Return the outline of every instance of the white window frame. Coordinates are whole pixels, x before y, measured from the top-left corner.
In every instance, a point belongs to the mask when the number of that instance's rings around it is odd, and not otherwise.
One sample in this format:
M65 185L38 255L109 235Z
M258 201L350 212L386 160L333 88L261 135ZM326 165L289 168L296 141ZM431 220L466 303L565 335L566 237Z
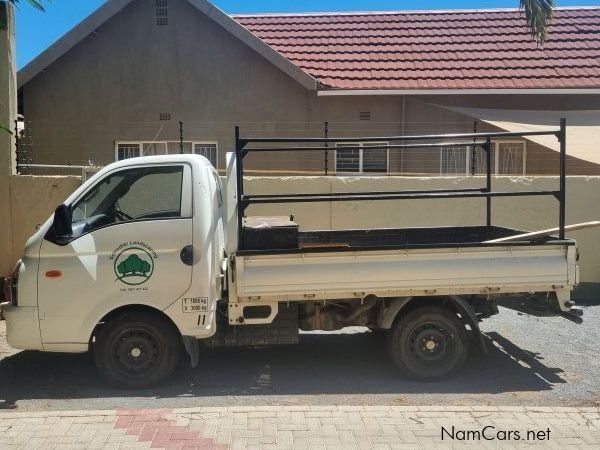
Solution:
M470 164L470 160L472 147L469 147L467 143L463 144L455 145L448 145L440 148L439 155L439 167L440 167L439 171L440 175L450 176L455 175L460 175L460 173L450 172L444 172L443 161L443 157L444 149L447 148L465 147L465 174L469 173Z
M494 158L493 162L493 175L526 175L527 144L525 140L501 140L499 141L492 141ZM499 166L499 150L500 144L516 144L514 143L523 144L523 157L522 172L515 174L498 174ZM466 146L465 175L471 175L471 166L473 146L468 143L463 144L450 146L447 147L455 147ZM444 147L440 147L439 160L439 171L440 175L450 176L454 173L444 172L443 169L443 151Z
M494 168L494 174L499 176L508 175L512 174L499 174L499 150L500 144L513 144L517 143L523 145L523 151L522 172L519 174L526 175L527 144L525 140L501 140L499 141L494 141L494 151L495 155Z
M375 176L380 175L389 175L389 142L344 142L342 143L337 143L335 149L334 168L334 173L344 175L367 174ZM370 145L386 146L386 168L385 172L364 172L363 167L363 150L366 144L367 147ZM359 147L359 171L355 172L343 171L337 171L337 147L343 149L343 146L348 146Z
M218 165L219 157L218 159L219 153L219 149L218 142L216 141L192 141L192 150L195 154L195 145L215 145L215 169L219 170L218 169Z
M115 161L119 161L118 156L119 158L119 145L138 145L140 150L140 156L144 156L144 146L152 144L153 145L159 144L164 145L165 155L168 154L168 143L175 143L179 144L180 141L173 140L149 141L143 140L135 141L129 140L127 141L115 141L114 150L114 155ZM184 144L191 144L192 153L194 152L196 144L201 145L215 145L215 164L218 165L219 146L217 141L186 140L183 140ZM216 165L214 169L217 169Z
M143 149L140 144L142 143L139 141L115 141L114 154L115 161L120 161L119 158L119 145L138 145L139 151L140 149L140 155L138 156L141 156Z

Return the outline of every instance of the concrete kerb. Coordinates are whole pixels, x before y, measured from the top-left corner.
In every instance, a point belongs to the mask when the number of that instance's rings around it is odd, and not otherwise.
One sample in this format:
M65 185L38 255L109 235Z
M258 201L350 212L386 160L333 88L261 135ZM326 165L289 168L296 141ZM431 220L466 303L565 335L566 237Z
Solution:
M357 406L353 405L303 406L245 406L180 408L168 409L171 415L214 413L233 413L293 411L298 412L322 411L359 412L397 412L401 413L428 412L447 412L451 413L468 412L516 412L539 413L573 413L586 414L591 413L600 414L600 407L547 407L525 406L404 406ZM0 419L18 418L72 417L95 416L116 416L139 415L141 410L83 410L81 411L30 411L26 412L0 411ZM159 413L167 409L155 409L142 410L146 414Z

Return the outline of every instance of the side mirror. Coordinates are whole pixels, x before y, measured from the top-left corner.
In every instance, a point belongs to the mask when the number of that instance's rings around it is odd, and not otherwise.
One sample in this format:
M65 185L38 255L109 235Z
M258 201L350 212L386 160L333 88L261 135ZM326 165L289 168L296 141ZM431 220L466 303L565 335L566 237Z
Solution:
M70 208L66 205L62 204L55 210L53 223L54 233L57 238L64 237L68 237L72 235L72 216Z

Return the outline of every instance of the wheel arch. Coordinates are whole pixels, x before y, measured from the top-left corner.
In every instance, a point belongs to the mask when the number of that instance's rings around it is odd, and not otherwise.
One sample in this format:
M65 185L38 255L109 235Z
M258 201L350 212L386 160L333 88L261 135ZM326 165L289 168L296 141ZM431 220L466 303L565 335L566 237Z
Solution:
M477 317L471 305L464 299L458 296L441 296L439 297L403 297L391 299L384 309L383 307L378 323L381 328L389 330L401 315L409 312L417 308L428 306L440 306L445 307L461 316L471 328L481 351L487 352L487 350L483 336L480 330Z
M143 304L127 304L115 308L104 314L104 316L97 321L90 334L89 339L89 343L91 344L96 333L101 326L119 316L129 313L149 313L164 320L181 336L181 332L171 317L164 312L151 306Z

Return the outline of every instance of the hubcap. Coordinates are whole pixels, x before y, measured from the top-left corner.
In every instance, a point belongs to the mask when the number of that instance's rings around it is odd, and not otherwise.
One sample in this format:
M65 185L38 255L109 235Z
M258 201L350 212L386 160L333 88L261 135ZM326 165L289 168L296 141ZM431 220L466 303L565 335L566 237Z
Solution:
M434 350L436 348L436 344L435 341L434 341L430 339L429 341L428 339L425 345L426 349L430 351Z
M451 356L454 345L453 340L447 329L440 324L432 322L433 323L424 323L416 327L409 335L408 348L408 352L414 363L424 368L434 366L443 365Z
M113 356L116 363L121 370L126 373L132 375L142 375L152 370L159 356L159 352L160 348L159 343L154 334L145 329L129 329L122 332L113 343Z

